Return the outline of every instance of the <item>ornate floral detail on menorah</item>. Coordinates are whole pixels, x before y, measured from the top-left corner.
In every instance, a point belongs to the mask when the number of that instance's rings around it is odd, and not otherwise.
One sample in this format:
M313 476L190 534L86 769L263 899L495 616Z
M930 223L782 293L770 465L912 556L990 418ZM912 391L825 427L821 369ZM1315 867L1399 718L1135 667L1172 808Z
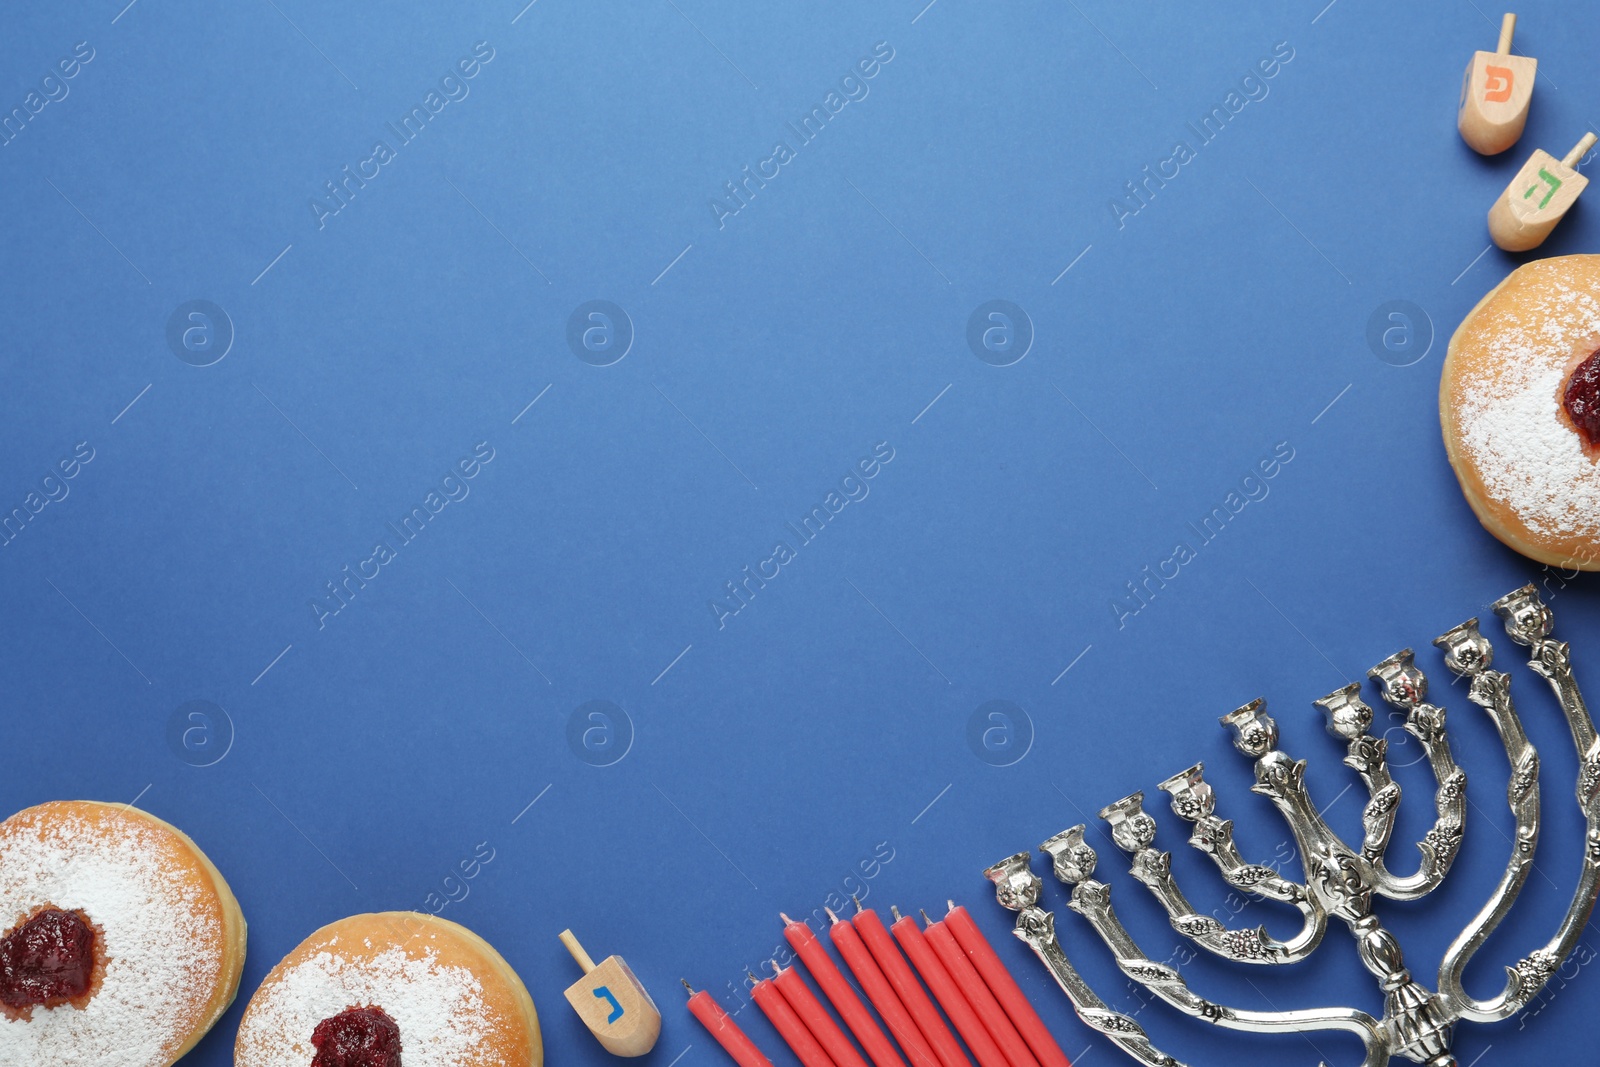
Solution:
M1386 703L1406 715L1405 730L1418 741L1434 775L1436 819L1417 846L1421 856L1414 874L1396 875L1384 860L1398 812L1400 789L1389 773L1385 740L1370 735L1373 714L1354 682L1314 702L1326 715L1328 731L1347 743L1346 763L1368 789L1360 847L1350 847L1328 827L1306 791L1304 763L1279 750L1277 726L1258 699L1223 717L1238 750L1254 760L1254 791L1269 798L1290 827L1300 854L1304 881L1291 881L1269 867L1244 862L1232 838L1233 823L1215 815L1216 799L1199 763L1160 783L1178 817L1194 826L1189 843L1210 857L1231 887L1296 908L1302 929L1287 941L1277 941L1262 927L1233 929L1195 909L1173 879L1169 853L1155 848L1156 822L1143 809L1142 791L1102 809L1114 844L1131 856L1131 871L1164 908L1174 929L1214 955L1249 965L1274 966L1302 960L1318 947L1330 917L1342 920L1356 939L1359 956L1385 995L1382 1017L1345 1007L1268 1012L1219 1005L1196 994L1176 968L1154 961L1139 947L1112 909L1110 886L1093 878L1097 857L1079 824L1043 842L1057 878L1071 889L1067 907L1083 917L1111 950L1122 972L1180 1011L1222 1027L1256 1032L1347 1031L1365 1045L1364 1067L1382 1067L1395 1055L1432 1067L1451 1067L1451 1033L1457 1021L1488 1022L1508 1019L1535 997L1576 945L1600 892L1600 741L1572 673L1568 645L1552 639L1553 615L1530 584L1493 604L1512 641L1528 649L1531 669L1550 684L1568 724L1578 752L1577 799L1587 824L1579 883L1554 937L1506 969L1505 987L1491 999L1475 999L1461 986L1465 966L1510 911L1532 867L1539 826L1539 759L1512 704L1509 675L1491 669L1493 649L1473 618L1435 639L1451 672L1468 682L1468 700L1490 716L1511 764L1506 797L1516 825L1506 870L1486 902L1444 953L1434 993L1413 978L1395 938L1372 911L1374 899L1418 900L1441 884L1460 849L1466 808L1466 778L1450 753L1444 708L1428 702L1428 681L1407 648L1368 671ZM1085 1022L1149 1067L1183 1067L1153 1045L1137 1021L1108 1007L1078 974L1060 945L1053 912L1039 906L1042 883L1023 851L985 870L1001 905L1018 913L1014 933L1038 955Z

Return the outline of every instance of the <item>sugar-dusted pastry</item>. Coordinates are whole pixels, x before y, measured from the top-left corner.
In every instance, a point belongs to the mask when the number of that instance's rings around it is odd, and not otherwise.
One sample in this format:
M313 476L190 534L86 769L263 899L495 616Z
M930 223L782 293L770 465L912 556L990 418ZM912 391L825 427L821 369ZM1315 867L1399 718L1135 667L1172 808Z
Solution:
M1447 454L1469 503L1483 525L1508 546L1537 561L1565 569L1600 570L1600 255L1576 255L1535 261L1519 267L1476 305L1452 336L1441 380L1440 411Z
M236 994L245 953L246 923L222 874L187 836L159 819L129 806L86 802L52 802L25 810L0 823L0 1064L100 1067L168 1067L193 1047L228 1008Z
M321 928L292 951L268 974L245 1010L235 1045L235 1067L408 1067L542 1067L540 1028L532 1001L518 975L486 941L458 924L420 913L394 912L351 916Z

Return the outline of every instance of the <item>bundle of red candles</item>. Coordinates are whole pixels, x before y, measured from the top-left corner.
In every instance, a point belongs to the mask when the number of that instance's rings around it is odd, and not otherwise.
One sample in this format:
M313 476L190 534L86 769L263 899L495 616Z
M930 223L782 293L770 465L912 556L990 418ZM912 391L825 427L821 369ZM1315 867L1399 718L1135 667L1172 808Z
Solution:
M895 922L888 928L872 910L859 907L854 918L845 921L829 910L829 939L888 1029L884 1032L814 932L804 923L784 917L786 939L866 1055L862 1056L794 967L784 968L774 963L772 979L752 978L751 997L805 1067L870 1067L917 1067L971 1067L971 1062L935 1005L935 1000L965 1042L978 1067L1071 1067L1069 1062L997 954L965 909L950 902L945 919L922 927L893 908ZM772 1067L771 1062L707 992L690 990L689 1009L741 1067Z

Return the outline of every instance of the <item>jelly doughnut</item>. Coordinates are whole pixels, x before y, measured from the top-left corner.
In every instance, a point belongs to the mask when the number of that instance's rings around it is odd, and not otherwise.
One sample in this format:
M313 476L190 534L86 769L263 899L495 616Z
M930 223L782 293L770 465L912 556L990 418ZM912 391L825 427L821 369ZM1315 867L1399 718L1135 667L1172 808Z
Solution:
M1530 262L1515 270L1472 309L1451 338L1440 387L1440 413L1447 454L1469 504L1483 525L1507 546L1539 562L1566 569L1600 570L1600 327L1600 255L1574 255Z
M485 940L458 924L421 913L397 912L353 915L317 930L272 969L252 998L242 1018L235 1045L235 1067L454 1067L541 1067L543 1056L539 1025L532 1000L514 970Z
M222 875L188 837L160 819L126 805L77 801L48 803L25 810L0 823L0 1063L134 1067L168 1067L191 1049L231 1005L237 991L245 953L246 925L237 903Z

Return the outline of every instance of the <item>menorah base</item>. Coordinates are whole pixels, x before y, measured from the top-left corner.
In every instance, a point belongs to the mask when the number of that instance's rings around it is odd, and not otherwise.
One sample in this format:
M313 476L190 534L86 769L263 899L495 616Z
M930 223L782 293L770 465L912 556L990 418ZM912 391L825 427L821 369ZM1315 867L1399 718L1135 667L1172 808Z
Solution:
M1415 981L1404 964L1402 951L1394 936L1382 926L1377 916L1369 913L1350 922L1352 933L1356 936L1358 953L1364 965L1376 977L1385 996L1383 1019L1379 1022L1387 1037L1387 1044L1392 1053L1431 1067L1447 1067L1455 1061L1449 1050L1454 1020L1444 999ZM1364 860L1352 860L1352 866L1360 870ZM1370 902L1370 897L1361 895L1362 902Z
M1409 979L1402 985L1386 993L1382 1025L1390 1036L1389 1045L1393 1053L1430 1067L1454 1067L1455 1059L1449 1048L1454 1023L1442 998Z

